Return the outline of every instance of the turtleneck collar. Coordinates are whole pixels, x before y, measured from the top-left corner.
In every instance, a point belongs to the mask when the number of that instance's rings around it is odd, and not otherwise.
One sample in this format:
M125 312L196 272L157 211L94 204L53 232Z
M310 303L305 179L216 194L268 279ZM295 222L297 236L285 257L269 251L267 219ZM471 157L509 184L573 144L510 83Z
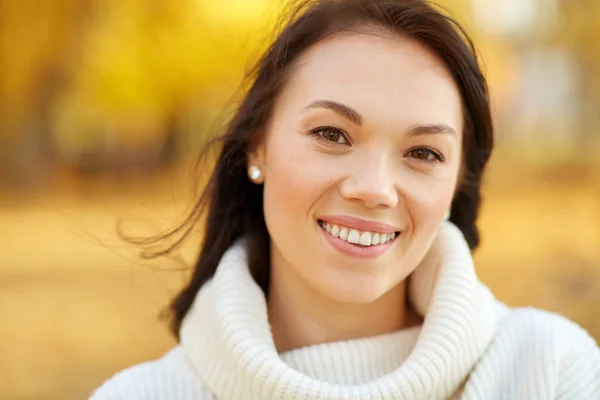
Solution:
M419 399L424 398L445 399L457 391L491 340L496 324L495 303L492 294L477 278L468 246L459 230L447 221L441 226L431 249L409 279L408 294L413 307L424 319L423 325L394 333L368 338L310 346L282 354L277 353L270 330L265 295L249 273L244 241L237 241L224 255L213 278L202 287L184 321L180 332L182 348L203 383L219 399L253 399L270 400L292 398L299 400L342 399Z

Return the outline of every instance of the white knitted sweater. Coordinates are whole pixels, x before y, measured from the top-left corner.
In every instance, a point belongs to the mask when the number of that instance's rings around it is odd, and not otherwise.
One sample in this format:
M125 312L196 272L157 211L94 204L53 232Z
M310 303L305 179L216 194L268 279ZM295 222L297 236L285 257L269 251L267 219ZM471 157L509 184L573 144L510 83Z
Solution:
M594 340L583 330L571 322L556 315L532 309L510 309L498 302L476 276L469 249L460 231L449 223L444 223L430 252L409 279L409 294L413 307L425 318L422 326L375 337L310 346L282 354L277 353L269 327L265 297L248 272L244 243L240 240L225 253L213 279L201 289L181 328L181 343L161 359L132 367L111 378L92 395L92 400L159 399L163 400L206 399L314 400L329 399L440 399L522 400L549 399L600 400L600 350Z

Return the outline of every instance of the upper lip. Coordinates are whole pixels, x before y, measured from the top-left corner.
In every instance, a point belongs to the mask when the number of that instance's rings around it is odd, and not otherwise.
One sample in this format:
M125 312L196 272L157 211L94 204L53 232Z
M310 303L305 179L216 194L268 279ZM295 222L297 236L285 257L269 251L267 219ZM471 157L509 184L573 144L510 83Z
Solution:
M399 229L391 225L381 222L366 220L360 218L344 215L326 215L318 218L318 219L327 223L340 225L362 231L376 232L381 233L391 233L399 231Z

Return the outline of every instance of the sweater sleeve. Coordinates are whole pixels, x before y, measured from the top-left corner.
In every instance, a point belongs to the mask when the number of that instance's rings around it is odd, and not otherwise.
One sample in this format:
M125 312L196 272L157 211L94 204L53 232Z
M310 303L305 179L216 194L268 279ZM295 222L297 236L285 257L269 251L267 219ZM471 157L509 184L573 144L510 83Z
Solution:
M568 346L562 360L558 378L557 399L564 400L600 400L600 349L594 340L585 330L574 324L570 324L570 331L567 337Z

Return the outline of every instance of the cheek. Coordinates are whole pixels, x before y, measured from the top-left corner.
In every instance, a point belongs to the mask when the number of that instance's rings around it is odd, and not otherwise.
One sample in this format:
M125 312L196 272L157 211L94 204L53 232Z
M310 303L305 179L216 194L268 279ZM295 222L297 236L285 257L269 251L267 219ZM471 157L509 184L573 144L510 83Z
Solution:
M310 229L314 228L310 219L312 207L328 188L327 174L323 173L322 164L314 151L307 146L302 140L294 139L291 133L289 140L272 140L267 151L264 192L265 218L271 235L279 234L281 236L297 236Z
M442 176L434 178L430 177L415 180L413 184L404 186L404 196L406 203L407 210L410 215L412 225L412 230L416 232L420 231L431 232L437 228L450 207L454 194L457 171L450 171Z

